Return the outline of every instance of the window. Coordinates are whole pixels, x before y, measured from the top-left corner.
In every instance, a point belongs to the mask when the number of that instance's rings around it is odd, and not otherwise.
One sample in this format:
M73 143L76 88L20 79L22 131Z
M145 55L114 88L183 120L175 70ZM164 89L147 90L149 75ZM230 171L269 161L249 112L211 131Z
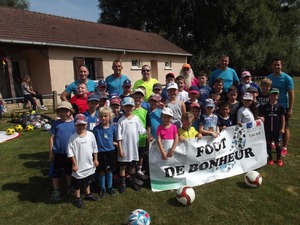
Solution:
M131 60L131 69L141 69L141 61L139 60L133 59L135 60Z
M172 70L172 62L170 61L166 61L165 64L165 70Z
M94 80L98 80L104 77L103 74L103 68L102 59L96 58L83 58L75 57L74 59L74 63L75 81L78 77L78 67L81 65L86 65L89 70L89 74L88 78Z

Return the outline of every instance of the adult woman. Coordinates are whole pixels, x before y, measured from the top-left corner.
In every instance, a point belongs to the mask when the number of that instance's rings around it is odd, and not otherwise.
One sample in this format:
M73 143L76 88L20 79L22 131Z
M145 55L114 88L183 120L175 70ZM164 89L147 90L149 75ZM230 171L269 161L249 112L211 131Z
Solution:
M186 64L183 64L182 68L179 73L179 75L183 76L185 79L185 90L188 91L191 86L198 86L199 82L197 78L195 77L192 69L190 64L184 63Z
M37 104L34 98L39 99L40 103L41 104L40 109L45 110L49 110L44 106L43 102L43 98L42 95L34 91L32 87L32 84L30 76L26 75L23 79L23 80L21 84L21 88L24 98L30 102L33 108L33 110L36 110L37 106Z

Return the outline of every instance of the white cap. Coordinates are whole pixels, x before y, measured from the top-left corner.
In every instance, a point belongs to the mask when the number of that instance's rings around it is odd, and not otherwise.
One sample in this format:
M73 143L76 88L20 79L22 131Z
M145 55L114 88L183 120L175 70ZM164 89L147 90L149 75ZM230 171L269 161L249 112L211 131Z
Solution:
M252 100L253 102L253 95L251 93L247 92L243 95L242 99L245 100Z
M172 117L175 116L173 114L173 110L171 108L165 107L164 109L163 107L161 114L168 115Z
M178 89L178 85L176 83L172 82L170 82L167 86L167 90L172 89Z

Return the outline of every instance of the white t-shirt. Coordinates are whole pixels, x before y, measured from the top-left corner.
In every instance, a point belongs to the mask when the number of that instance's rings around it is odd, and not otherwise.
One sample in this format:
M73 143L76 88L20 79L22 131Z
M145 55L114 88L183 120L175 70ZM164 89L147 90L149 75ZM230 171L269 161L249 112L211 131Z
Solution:
M96 169L93 162L93 153L98 153L98 150L96 140L93 133L89 131L86 132L88 133L84 137L80 137L76 131L71 137L70 137L68 145L67 153L68 157L75 157L76 160L78 165L78 169L76 172L72 171L72 176L77 179L81 179L89 176L95 173L95 169Z
M124 158L123 158L118 155L118 161L123 162L130 162L134 160L138 161L139 159L138 147L139 145L139 134L145 134L146 130L143 126L138 117L135 115L130 119L126 118L124 115L119 119L117 127L117 140L122 140L122 145L124 153Z
M182 92L178 92L177 97L178 99L184 102L188 101L189 99L188 92L184 90Z
M243 106L238 110L237 115L237 122L246 123L255 121L254 115L253 114L250 109Z

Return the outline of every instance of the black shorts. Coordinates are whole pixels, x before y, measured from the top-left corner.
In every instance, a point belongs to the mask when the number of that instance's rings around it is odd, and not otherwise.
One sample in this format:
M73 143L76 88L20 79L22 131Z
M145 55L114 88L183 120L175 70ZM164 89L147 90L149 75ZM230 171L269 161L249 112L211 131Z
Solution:
M60 177L62 173L62 168L67 176L72 174L72 164L71 159L67 157L67 154L54 154L54 159L52 162L51 167L49 172L49 176L53 178L58 178Z
M116 162L116 157L114 149L113 151L102 152L98 152L98 158L99 166L97 168L97 172L102 171L106 171L108 170L113 171L115 170Z
M94 178L94 175L90 175L90 176L80 179L78 179L74 177L72 177L72 187L74 190L85 189L91 184Z
M147 147L139 147L138 149L139 155L140 160L141 158L148 154Z
M132 167L136 167L138 165L138 161L134 160L130 162L121 162L119 161L118 163L120 167L125 166L129 165L127 166Z
M283 137L279 134L279 130L278 132L273 132L275 131L272 132L266 131L266 140L267 142L271 142L274 141L276 143L280 142L282 138Z

